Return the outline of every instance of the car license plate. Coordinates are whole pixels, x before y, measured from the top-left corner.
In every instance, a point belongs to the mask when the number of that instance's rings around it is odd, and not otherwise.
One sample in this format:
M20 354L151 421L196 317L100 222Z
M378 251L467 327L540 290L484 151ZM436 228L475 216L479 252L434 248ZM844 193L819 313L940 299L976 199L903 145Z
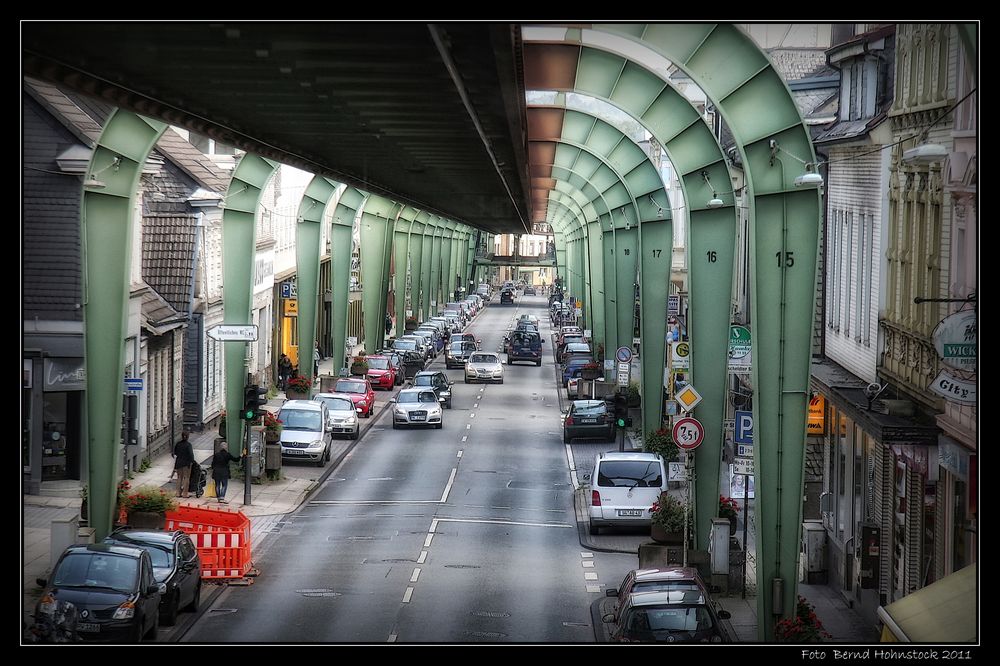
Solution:
M78 631L89 632L100 632L100 624L94 623L80 623L78 622L76 626Z
M597 423L597 419L595 418L585 418L580 420L581 423L586 424L593 424Z
M617 515L622 517L633 516L641 516L644 514L644 510L640 509L617 509Z
M411 416L411 420L416 421L425 421L426 419L426 415L420 414L415 414Z
M299 450L294 449L290 449L285 451L286 454L293 455L302 455L306 452Z

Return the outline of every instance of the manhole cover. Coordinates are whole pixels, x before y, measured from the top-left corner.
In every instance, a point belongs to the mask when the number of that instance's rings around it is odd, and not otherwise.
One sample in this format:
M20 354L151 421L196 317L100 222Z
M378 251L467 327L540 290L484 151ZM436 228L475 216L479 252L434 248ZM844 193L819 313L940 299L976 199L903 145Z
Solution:
M480 569L481 567L477 565L457 564L451 564L443 566L446 568L467 569Z
M473 631L471 632L466 632L467 635L477 638L488 640L498 640L506 637L507 635L503 633L497 632L485 632Z
M510 617L510 614L505 612L491 611L474 611L469 614L479 617L498 618L505 618Z

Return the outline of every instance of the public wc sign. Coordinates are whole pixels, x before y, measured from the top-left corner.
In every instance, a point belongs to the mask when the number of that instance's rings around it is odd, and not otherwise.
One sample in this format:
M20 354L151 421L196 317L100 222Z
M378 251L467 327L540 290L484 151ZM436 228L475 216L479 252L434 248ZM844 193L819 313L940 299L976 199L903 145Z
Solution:
M975 310L965 310L953 314L942 320L935 329L932 335L932 340L939 356L944 364L955 369L967 371L976 371L977 363L977 319Z

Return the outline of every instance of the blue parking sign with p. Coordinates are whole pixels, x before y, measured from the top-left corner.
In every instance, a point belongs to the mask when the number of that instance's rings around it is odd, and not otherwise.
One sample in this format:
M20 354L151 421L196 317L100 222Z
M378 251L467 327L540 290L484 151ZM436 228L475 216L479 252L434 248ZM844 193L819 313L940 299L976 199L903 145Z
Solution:
M734 442L741 444L753 444L753 416L751 411L735 411L735 425Z

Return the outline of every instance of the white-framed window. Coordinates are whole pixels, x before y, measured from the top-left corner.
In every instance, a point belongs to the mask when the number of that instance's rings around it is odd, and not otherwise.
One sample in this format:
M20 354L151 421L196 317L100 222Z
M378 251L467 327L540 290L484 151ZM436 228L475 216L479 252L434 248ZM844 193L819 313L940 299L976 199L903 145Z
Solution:
M847 212L844 214L842 239L843 245L843 251L842 255L844 279L843 292L844 298L849 301L852 282L852 242L854 226L852 212ZM843 331L846 337L850 335L850 329L851 311L849 302L843 307Z

